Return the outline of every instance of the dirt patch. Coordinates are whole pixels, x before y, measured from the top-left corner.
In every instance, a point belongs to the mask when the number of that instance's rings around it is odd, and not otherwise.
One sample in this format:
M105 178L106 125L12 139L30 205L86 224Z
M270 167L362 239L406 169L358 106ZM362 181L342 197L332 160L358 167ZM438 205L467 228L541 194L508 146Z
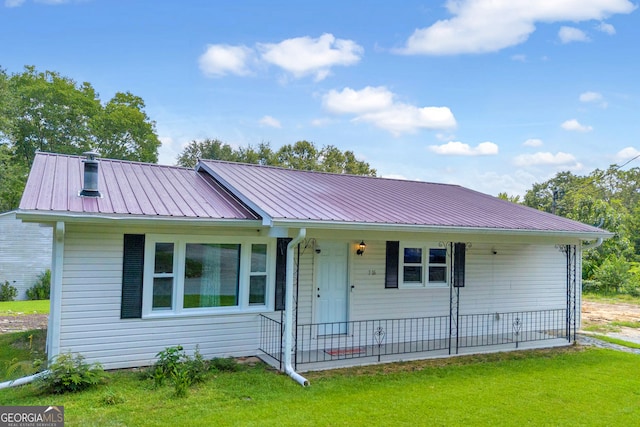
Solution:
M624 303L612 303L589 301L583 301L582 308L582 329L586 332L593 332L613 337L624 340L640 343L640 305ZM638 327L632 327L615 325L614 322L625 322L636 323Z
M37 329L46 329L48 321L48 314L30 314L28 315L4 316L0 316L0 333L9 333Z

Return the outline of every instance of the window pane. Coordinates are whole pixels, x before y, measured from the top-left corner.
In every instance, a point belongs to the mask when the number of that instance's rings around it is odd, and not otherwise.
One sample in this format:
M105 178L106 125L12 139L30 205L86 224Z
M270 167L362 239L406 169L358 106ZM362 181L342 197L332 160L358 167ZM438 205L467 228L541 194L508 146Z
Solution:
M156 243L155 250L155 264L154 273L173 273L173 263L174 243Z
M446 283L446 267L442 267L438 266L438 267L431 266L430 268L429 266L429 282L437 282Z
M172 307L173 279L170 276L169 278L154 278L153 283L153 294L152 309L165 309L170 310Z
M404 263L422 263L422 249L420 248L405 248L404 251Z
M266 276L252 276L250 279L250 286L249 305L265 305L266 283Z
M251 267L251 272L266 272L266 266L267 244L252 244Z
M186 251L183 308L238 306L239 271L240 259L240 244L186 244Z
M403 283L422 283L422 266L404 266L404 270Z
M432 264L446 264L446 249L430 249L429 252L429 263Z

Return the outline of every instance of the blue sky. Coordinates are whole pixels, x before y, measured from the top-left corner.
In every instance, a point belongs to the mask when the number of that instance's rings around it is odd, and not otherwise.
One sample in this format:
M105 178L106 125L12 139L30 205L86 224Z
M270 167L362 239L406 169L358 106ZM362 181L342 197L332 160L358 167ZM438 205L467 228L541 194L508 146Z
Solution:
M636 3L628 0L517 0L402 1L350 0L315 2L300 1L0 0L0 66L13 74L28 64L92 84L105 102L117 91L129 91L145 99L147 114L155 121L161 141L160 164L174 164L181 149L193 139L217 138L236 147L270 142L273 148L303 139L356 152L383 176L458 184L494 195L500 192L518 194L566 169L581 175L614 163L621 164L640 154L640 21ZM639 158L626 167L640 166Z

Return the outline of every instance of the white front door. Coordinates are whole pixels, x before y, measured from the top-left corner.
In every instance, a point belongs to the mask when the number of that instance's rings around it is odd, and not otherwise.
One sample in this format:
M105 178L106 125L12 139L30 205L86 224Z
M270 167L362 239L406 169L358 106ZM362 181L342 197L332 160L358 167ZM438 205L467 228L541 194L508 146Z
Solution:
M322 242L319 246L321 250L318 256L318 274L316 286L316 323L326 324L318 327L318 335L342 334L347 332L346 322L348 318L348 288L347 284L348 276L347 268L348 252L348 244L342 243Z

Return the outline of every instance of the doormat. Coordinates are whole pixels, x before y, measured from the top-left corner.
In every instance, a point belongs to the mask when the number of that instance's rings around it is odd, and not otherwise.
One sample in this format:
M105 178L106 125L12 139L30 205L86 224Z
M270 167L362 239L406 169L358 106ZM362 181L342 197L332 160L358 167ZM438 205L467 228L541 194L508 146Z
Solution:
M366 350L360 347L352 347L352 348L330 349L326 349L325 352L330 355L333 356L340 356L353 355L357 354L364 353Z

